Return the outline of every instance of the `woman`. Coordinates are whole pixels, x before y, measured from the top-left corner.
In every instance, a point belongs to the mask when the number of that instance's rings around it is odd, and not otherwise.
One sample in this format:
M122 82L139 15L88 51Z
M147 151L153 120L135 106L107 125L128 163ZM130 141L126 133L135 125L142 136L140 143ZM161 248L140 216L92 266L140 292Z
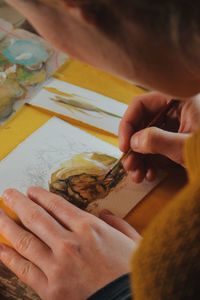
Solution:
M2 212L0 219L0 233L12 243L14 250L1 244L0 259L9 268L23 281L34 289L42 299L54 300L71 299L132 299L140 300L175 299L198 299L200 294L199 276L200 270L200 217L200 186L199 182L200 164L200 133L187 140L190 135L199 128L200 101L198 95L200 87L200 56L198 51L200 36L200 5L198 1L176 0L161 1L135 0L60 0L56 1L44 0L8 0L7 2L15 7L28 18L40 33L62 51L66 51L72 56L124 78L160 92L153 92L135 99L128 109L121 123L119 136L121 150L126 152L131 145L133 153L125 162L126 169L131 172L134 182L141 182L145 177L150 181L155 177L154 161L149 161L145 154L159 154L187 167L189 172L190 183L153 222L146 232L142 241L139 236L128 224L107 212L102 212L100 220L81 211L62 199L40 188L30 188L26 196L13 189L5 191L4 198L7 205L17 213L24 225L23 229ZM183 100L173 119L176 123L180 121L178 132L170 132L155 128L142 129L149 121L173 96ZM130 290L128 274L131 270L132 293ZM132 268L129 261L133 254Z

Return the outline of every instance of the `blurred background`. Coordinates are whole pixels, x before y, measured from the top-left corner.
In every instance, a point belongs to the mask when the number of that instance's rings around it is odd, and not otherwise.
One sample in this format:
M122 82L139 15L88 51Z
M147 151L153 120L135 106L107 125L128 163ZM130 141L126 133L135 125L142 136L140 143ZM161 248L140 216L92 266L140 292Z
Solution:
M7 4L6 4L4 0L0 0L0 18L5 20L11 23L12 23L15 28L22 28L32 32L36 33L32 26L27 22L25 18L14 9Z
M22 16L15 10L8 5L2 0L0 0L0 18L1 18L13 24L14 26L14 27L18 28L24 25L25 25L25 18Z

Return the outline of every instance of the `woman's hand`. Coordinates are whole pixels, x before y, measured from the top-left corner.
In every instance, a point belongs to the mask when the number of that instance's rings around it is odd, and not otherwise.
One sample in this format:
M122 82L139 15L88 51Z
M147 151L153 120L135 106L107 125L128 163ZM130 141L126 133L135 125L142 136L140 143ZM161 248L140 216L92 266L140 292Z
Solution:
M124 161L124 166L126 170L131 172L133 180L138 183L144 180L145 178L150 181L155 178L155 170L161 155L179 164L184 166L183 151L184 142L188 137L189 135L200 127L200 96L197 97L192 100L182 101L176 111L171 115L167 116L165 127L161 129L154 127L144 129L155 116L171 99L164 95L156 92L152 92L138 97L137 96L127 110L121 122L120 127L119 134L120 148L123 152L127 152L130 147L133 151L131 155Z
M47 300L86 299L96 291L123 274L130 272L130 258L140 239L139 235L124 222L104 211L101 217L113 226L118 228L121 232L108 225L103 221L75 207L62 198L46 191L40 188L30 188L26 197L16 190L8 190L4 193L3 198L8 206L16 213L22 222L23 226L17 224L2 211L0 215L0 234L8 240L12 245L13 249L5 245L1 245L0 250L0 259L11 270L25 283L35 290L40 297Z

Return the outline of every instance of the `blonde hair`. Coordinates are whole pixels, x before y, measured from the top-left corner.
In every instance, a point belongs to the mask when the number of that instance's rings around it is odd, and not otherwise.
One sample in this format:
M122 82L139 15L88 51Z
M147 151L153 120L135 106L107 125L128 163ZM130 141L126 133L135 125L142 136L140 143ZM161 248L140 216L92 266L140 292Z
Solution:
M150 0L67 0L39 0L44 3L52 6L65 5L79 7L87 20L95 25L107 35L131 52L131 51L138 46L133 44L130 33L131 23L136 24L150 35L165 42L166 46L176 50L180 55L185 63L193 64L195 68L197 67L199 73L200 63L199 47L200 45L200 0Z

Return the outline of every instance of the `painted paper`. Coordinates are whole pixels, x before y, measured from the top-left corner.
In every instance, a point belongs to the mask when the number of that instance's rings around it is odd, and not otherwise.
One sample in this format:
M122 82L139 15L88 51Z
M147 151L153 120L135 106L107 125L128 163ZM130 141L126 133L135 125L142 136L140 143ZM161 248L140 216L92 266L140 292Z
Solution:
M22 143L4 159L0 163L0 196L6 188L16 188L25 193L29 186L41 186L48 189L52 174L61 166L63 162L68 161L75 155L82 153L93 153L95 152L105 154L115 158L119 158L121 154L117 148L100 140L69 124L57 118L51 118L46 124L36 131ZM129 176L125 179L103 199L99 199L91 204L89 211L98 215L99 211L105 208L122 217L125 217L133 207L147 195L160 181L161 177L152 183L144 182L141 184L134 184Z
M29 103L34 106L39 107L70 118L90 125L94 127L111 133L118 136L118 130L120 122L128 106L115 100L110 98L91 91L68 83L55 79L51 79L48 83L43 86L42 90L35 95L30 101Z

